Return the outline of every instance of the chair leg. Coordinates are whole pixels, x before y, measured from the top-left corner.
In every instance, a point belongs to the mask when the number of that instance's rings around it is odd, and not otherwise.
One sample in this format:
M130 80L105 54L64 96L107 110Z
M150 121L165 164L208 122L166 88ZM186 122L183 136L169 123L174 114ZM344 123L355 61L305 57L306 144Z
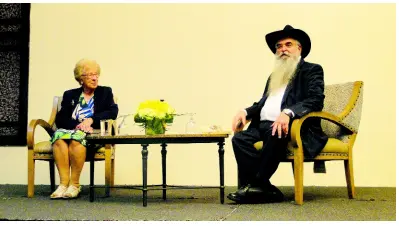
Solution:
M292 168L292 170L294 178L295 178L295 172L294 161L291 162Z
M34 185L35 167L35 161L33 157L33 150L28 150L28 186L27 197L30 198L34 196Z
M55 167L54 160L50 160L49 163L50 176L51 192L55 191Z
M110 187L108 186L111 186L111 166L111 147L110 145L106 145L105 148L105 186L106 186L105 191L107 198L110 194Z
M295 187L295 200L296 204L301 205L303 204L303 156L298 156L294 161L294 169Z
M351 158L347 160L344 160L345 173L346 177L347 186L348 194L349 199L351 199L355 198L355 191L354 180L353 163Z
M114 186L115 170L115 159L111 159L111 178L110 185L113 186Z

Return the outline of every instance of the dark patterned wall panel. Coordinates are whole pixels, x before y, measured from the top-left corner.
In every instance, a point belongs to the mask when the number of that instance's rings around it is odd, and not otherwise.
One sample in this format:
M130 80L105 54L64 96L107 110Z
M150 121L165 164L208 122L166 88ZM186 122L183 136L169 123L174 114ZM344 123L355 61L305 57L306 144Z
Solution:
M0 6L0 19L12 19L16 18L17 19L21 19L23 16L22 8L23 8L25 4L15 4L5 3L1 3Z
M20 73L20 69L19 65L20 59L20 54L17 52L13 52L0 52L0 88L0 122L18 122L19 118L19 95Z
M27 123L28 78L29 60L29 34L30 4L2 3L0 6L0 146L9 145L23 146L26 145Z

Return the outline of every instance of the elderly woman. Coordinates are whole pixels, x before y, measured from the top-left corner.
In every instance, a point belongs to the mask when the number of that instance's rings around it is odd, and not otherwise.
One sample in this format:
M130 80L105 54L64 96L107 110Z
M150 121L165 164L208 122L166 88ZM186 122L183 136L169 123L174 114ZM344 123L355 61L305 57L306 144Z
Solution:
M107 119L116 119L118 112L118 107L114 100L111 87L101 86L97 85L100 74L100 67L94 60L83 59L76 63L74 71L75 78L81 87L65 91L62 98L61 108L56 117L56 124L58 129L51 138L55 162L59 173L60 180L60 184L56 190L50 195L51 199L66 198L77 198L81 189L79 182L80 175L86 158L87 143L85 139L86 134L100 128L100 120Z

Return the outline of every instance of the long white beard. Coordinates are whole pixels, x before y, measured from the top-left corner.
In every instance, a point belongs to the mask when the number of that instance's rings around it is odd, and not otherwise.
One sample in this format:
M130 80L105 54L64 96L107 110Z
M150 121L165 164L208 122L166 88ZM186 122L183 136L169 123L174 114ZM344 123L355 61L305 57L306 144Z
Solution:
M301 58L300 54L296 56L292 55L287 58L283 59L276 52L275 65L273 71L271 75L268 91L268 94L272 94L277 90L282 87L286 85L291 81L295 74L297 67L298 64Z

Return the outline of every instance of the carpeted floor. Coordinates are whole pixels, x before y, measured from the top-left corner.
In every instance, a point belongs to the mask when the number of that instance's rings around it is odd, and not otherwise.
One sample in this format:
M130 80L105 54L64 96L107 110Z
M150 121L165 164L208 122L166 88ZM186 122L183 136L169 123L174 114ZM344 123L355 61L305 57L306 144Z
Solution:
M0 185L0 220L84 220L107 221L111 220L122 221L249 221L396 221L396 188L356 188L357 198L351 200L347 198L346 187L305 187L304 205L300 206L294 204L294 187L279 187L285 195L285 201L281 203L267 204L251 204L239 205L225 198L225 204L219 204L219 189L172 190L168 191L167 201L163 201L161 191L149 191L148 207L142 207L142 192L137 190L114 189L109 197L104 197L104 189L96 188L96 198L94 202L89 202L89 187L84 185L80 198L71 200L50 200L50 187L46 185L35 185L35 198L26 198L26 185ZM235 191L236 187L226 187L226 194Z

